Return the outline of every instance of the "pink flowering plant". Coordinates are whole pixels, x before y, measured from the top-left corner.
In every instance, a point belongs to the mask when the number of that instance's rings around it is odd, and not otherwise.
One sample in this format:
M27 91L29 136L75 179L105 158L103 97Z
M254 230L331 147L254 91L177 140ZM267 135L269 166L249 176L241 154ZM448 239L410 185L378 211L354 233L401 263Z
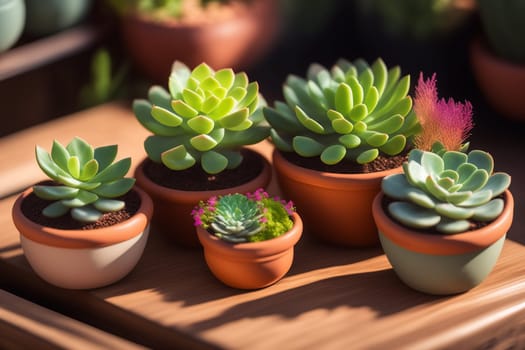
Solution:
M194 220L194 225L206 229L216 236L226 241L234 243L263 241L277 237L290 230L293 225L291 216L295 209L292 202L282 200L278 197L271 197L261 188L252 193L242 194L238 193L212 197L205 201L200 201L191 214Z
M388 211L395 220L406 226L417 229L436 231L443 234L455 234L475 228L478 223L487 223L496 219L503 211L504 201L501 195L510 186L510 175L500 172L494 173L494 160L489 153L479 150L474 150L467 153L468 146L465 142L473 125L472 120L472 107L469 102L458 103L453 100L438 99L435 74L431 79L425 81L421 75L416 91L416 97L414 101L414 110L421 125L421 131L414 139L415 148L409 154L408 161L403 164L403 173L385 177L382 182L382 189L385 195L391 199L387 207Z

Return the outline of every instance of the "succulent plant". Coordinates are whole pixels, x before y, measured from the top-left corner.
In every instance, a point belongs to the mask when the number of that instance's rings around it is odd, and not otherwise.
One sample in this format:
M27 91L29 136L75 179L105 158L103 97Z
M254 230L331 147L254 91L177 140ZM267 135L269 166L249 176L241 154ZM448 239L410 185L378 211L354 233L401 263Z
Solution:
M318 64L312 64L308 69L306 79L291 75L287 78L283 91L286 103L277 101L274 108L264 108L264 116L271 126L271 138L276 147L285 152L294 152L304 157L319 157L324 164L333 165L347 159L362 164L371 162L377 158L381 152L390 156L397 155L405 149L407 142L419 129L418 121L412 111L412 99L408 94L410 86L410 75L402 76L399 66L388 70L383 60L378 59L371 65L361 59L351 62L341 59L329 70Z
M55 139L52 147L51 154L39 146L36 146L36 159L39 166L44 173L58 185L37 185L33 187L34 194L42 199L55 201L44 208L42 215L49 217L59 217L69 212L74 219L83 222L93 222L98 220L103 212L108 212L120 210L126 206L124 202L114 198L122 196L130 190L136 181L131 178L123 178L131 166L131 158L126 158L113 163L116 157L118 149L117 145L105 146L93 149L88 143L80 138L76 137L65 147Z
M226 169L236 168L242 161L240 146L257 143L269 136L269 126L266 124L260 107L266 103L259 94L257 82L249 82L245 72L235 74L232 69L223 69L215 71L204 63L191 70L181 62L175 62L169 80L169 92L159 86L152 86L149 91L149 100L134 100L133 109L140 123L154 134L145 140L145 150L152 161L162 163L171 170L182 170L192 167L199 161L204 171L210 174L216 174Z
M472 221L488 222L493 220L499 216L503 210L504 200L498 197L510 186L510 175L501 172L493 173L494 165L493 159L489 153L478 150L473 150L467 154L459 151L445 151L441 154L415 149L410 152L408 161L403 166L404 173L392 175L385 177L382 183L382 191L394 201L388 205L388 211L397 220L407 226L419 229L429 229L434 228L441 233L448 234L458 233L468 230Z
M212 197L205 201L201 201L192 212L195 226L201 226L223 240L234 243L261 241L276 237L290 230L294 222L289 218L294 210L293 203L283 201L278 198L271 198L263 189L259 189L253 193L241 194L237 193L216 197Z

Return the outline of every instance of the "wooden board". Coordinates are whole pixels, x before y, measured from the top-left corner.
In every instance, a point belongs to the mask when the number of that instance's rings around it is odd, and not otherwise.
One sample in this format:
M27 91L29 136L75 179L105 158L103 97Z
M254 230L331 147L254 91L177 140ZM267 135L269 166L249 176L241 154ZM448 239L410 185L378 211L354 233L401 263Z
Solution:
M311 238L307 232L297 247L294 264L286 277L275 285L256 291L240 291L224 286L211 275L206 266L201 249L183 249L164 236L152 232L143 257L134 271L120 282L107 287L89 291L71 292L49 286L34 275L22 254L16 230L11 221L9 213L15 196L0 200L0 263L0 274L3 268L10 283L40 293L53 302L78 306L77 312L87 319L93 319L103 328L117 329L118 334L148 346L186 344L185 348L221 347L235 349L257 349L280 348L293 349L316 348L330 349L357 348L379 349L400 347L417 349L495 347L494 346L525 348L525 266L523 259L525 247L508 239L496 268L483 284L464 294L445 297L428 296L411 290L398 280L380 248L364 249L347 249L320 244ZM86 138L97 143L119 142L124 145L120 152L140 157L144 132L127 109L113 105L107 105L66 120L28 132L24 137L42 140L51 133L62 139L68 139L75 130L81 130ZM93 133L86 129L87 120L99 121L103 118L109 131L97 128ZM254 147L268 156L271 150L269 143L263 143ZM272 183L270 191L278 191L276 184ZM126 125L116 126L121 121L129 121Z

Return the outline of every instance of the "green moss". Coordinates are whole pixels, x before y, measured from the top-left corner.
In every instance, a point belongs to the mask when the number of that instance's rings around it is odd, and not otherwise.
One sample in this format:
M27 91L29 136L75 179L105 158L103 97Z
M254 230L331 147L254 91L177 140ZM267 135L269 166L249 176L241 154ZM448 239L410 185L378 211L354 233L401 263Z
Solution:
M262 201L266 209L266 211L264 215L267 221L265 222L263 230L254 236L250 237L250 241L253 242L262 241L278 237L291 229L294 224L282 203L275 201L270 198L264 198Z

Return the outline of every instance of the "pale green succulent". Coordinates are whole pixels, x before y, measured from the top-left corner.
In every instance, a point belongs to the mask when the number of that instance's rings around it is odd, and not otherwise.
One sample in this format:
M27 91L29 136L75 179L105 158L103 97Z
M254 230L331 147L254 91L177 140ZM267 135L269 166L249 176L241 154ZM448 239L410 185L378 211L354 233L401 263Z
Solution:
M162 163L171 170L185 170L200 162L204 171L210 174L216 174L226 169L236 168L242 161L240 150L242 146L259 142L269 136L269 126L266 124L260 107L266 103L259 94L257 82L249 82L245 72L235 74L232 69L223 69L215 71L204 63L198 66L192 72L183 63L175 62L169 81L169 92L159 86L153 86L149 91L149 100L134 100L133 109L140 123L154 134L145 140L145 150L152 161Z
M418 229L435 229L444 234L452 234L467 231L472 221L490 222L500 215L504 207L504 202L502 198L497 198L509 187L511 179L509 175L501 172L493 173L494 165L493 159L489 153L478 150L474 150L468 153L457 151L448 151L437 153L415 149L410 152L408 160L403 166L404 173L386 176L382 182L382 191L394 201L388 205L388 210L394 219L407 226Z
M133 187L135 180L131 178L123 178L131 166L131 158L126 158L113 163L116 157L118 149L117 145L104 146L94 149L85 141L76 137L65 147L55 140L50 154L39 146L36 146L36 160L43 172L58 185L37 185L33 187L34 194L43 199L55 201L44 208L42 215L54 218L70 212L73 218L82 222L96 222L104 212L108 212L120 210L125 207L125 202L113 198L122 196Z
M412 99L408 94L410 86L410 75L402 76L398 66L389 70L381 59L377 59L371 66L363 60L359 59L353 62L341 59L329 70L317 64L310 65L306 79L291 75L287 79L283 91L286 103L277 101L274 108L264 108L264 116L271 126L272 141L279 150L286 152L294 152L304 157L319 157L322 162L329 165L336 164L344 160L350 160L362 164L371 162L377 158L381 152L389 156L400 154L405 149L407 142L419 129L419 124L412 110Z
M236 193L224 196L219 199L215 208L214 218L210 225L211 231L218 237L226 241L237 243L240 242L248 242L250 237L261 231L262 227L260 222L263 215L260 206L254 201L241 194Z

